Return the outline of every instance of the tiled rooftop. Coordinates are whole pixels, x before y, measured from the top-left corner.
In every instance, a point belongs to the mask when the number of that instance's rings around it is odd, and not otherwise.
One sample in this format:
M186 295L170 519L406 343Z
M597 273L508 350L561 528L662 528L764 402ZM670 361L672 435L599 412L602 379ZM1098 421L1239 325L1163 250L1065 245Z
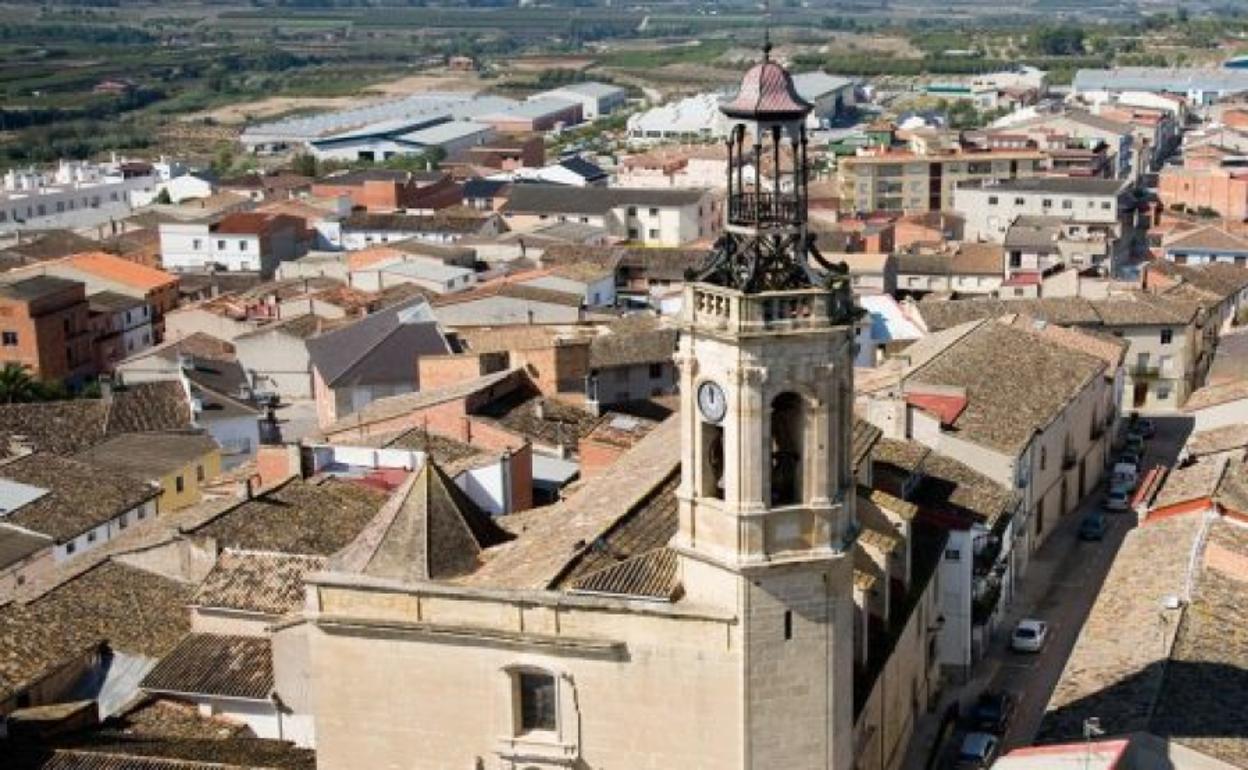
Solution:
M1171 641L1180 617L1179 611L1162 609L1165 596L1184 596L1192 553L1204 524L1200 516L1175 516L1146 524L1128 533L1084 625L1047 706L1039 737L1041 743L1082 739L1084 719L1097 716L1108 735L1148 730L1153 708L1162 690Z
M191 604L207 608L218 608L276 615L284 615L299 609L304 601L303 579L306 574L325 568L326 557L227 548L220 553L214 566L196 592Z
M172 649L189 628L189 617L184 607L192 592L191 586L107 560L28 603L14 603L0 608L0 691L0 700L29 686L79 654L104 642L119 652L158 658Z
M952 426L964 438L1007 453L1016 452L1029 441L1036 430L1048 424L1093 378L1103 374L1106 367L1102 360L1000 323L985 322L905 377L906 387L938 386L964 389L968 403Z
M156 497L161 491L143 480L74 460L43 453L34 453L0 465L0 478L49 490L48 494L21 507L4 517L4 521L54 538L58 543L64 543Z
M256 738L250 730L236 722L198 715L194 706L165 699L148 699L126 713L85 731L57 737L29 752L16 752L14 770L315 770L315 753L310 750L294 748L290 743Z
M295 479L223 512L188 533L194 536L215 538L220 547L276 551L284 553L328 556L346 546L376 514L387 498L383 493L349 482L332 479L317 481Z
M255 700L267 700L274 687L271 644L268 638L198 633L190 633L149 672L140 685L145 690L158 693L204 695Z

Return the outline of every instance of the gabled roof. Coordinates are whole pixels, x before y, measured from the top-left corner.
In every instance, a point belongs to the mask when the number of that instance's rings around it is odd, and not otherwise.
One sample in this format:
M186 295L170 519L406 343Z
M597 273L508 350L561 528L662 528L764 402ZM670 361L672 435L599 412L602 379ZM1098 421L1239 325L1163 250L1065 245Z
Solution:
M441 295L432 299L431 304L436 308L483 300L487 300L497 297L521 299L526 301L580 308L584 298L578 294L537 287L503 278L481 284L470 290Z
M271 645L268 638L197 633L191 633L184 637L174 650L170 651L143 680L140 685L145 691L202 696L214 696L252 700L268 700L274 686Z
M0 692L0 701L34 684L79 655L106 643L117 652L158 658L172 649L189 628L189 617L184 606L191 594L191 586L112 561L104 561L28 602L16 602L0 607Z
M601 215L619 206L664 207L697 205L708 193L704 190L652 189L644 188L575 187L549 184L521 184L512 187L508 201L503 208L505 212L526 214L531 213L542 214L570 213L592 215Z
M593 338L590 343L590 356L589 365L593 368L601 368L670 362L673 358L676 349L677 333L676 329L660 328L633 330L623 330Z
M1163 241L1163 249L1167 251L1184 250L1189 249L1248 254L1248 240L1238 235L1231 233L1220 227L1212 225L1208 225L1194 230L1180 232Z
M33 453L0 465L0 478L49 490L47 494L11 512L0 520L53 538L59 543L64 543L133 509L159 495L160 490L143 480L74 460L45 453Z
M417 359L421 356L451 353L450 348L430 313L424 298L417 297L368 316L349 326L308 339L306 343L312 363L328 386L406 382L415 384Z
M680 589L677 554L672 548L664 546L647 551L573 581L569 587L570 593L579 593L672 601L678 596Z
M1004 271L1004 248L1001 244L988 243L962 242L956 247L950 262L950 271L956 275L1002 275Z
M461 581L485 587L554 588L583 560L595 554L595 543L622 524L631 514L642 509L656 497L655 493L679 467L679 419L674 415L659 425L616 461L610 472L591 479L565 500L545 508L514 515L520 521L513 524L504 516L500 522L518 534L517 539L489 550L483 566Z
M39 534L23 528L6 524L0 517L0 570L3 570L40 551L53 545L53 540L45 535Z
M223 511L188 531L189 536L214 538L220 547L273 551L292 554L329 556L349 544L372 518L386 500L382 493L362 485L335 479L326 479L318 482L293 479L288 482Z
M1045 426L1066 407L1091 379L1104 373L1106 365L1102 360L996 321L984 321L975 329L954 342L924 364L905 375L905 389L923 392L924 387L961 388L967 400L966 408L959 413L952 426L963 438L1009 454L1019 451L1037 430Z
M429 461L406 481L352 543L331 560L329 568L406 582L445 579L473 571L479 564L482 551L511 538L443 473L436 463Z
M76 254L65 258L63 264L94 276L126 285L135 289L146 292L174 285L178 282L177 276L136 262L99 251Z
M312 750L295 748L289 741L256 738L246 724L216 716L201 716L196 706L171 698L146 698L130 709L91 729L58 736L52 741L56 751L49 760L48 752L53 748L46 744L35 746L37 756L24 757L19 750L15 770L315 770L315 754Z
M247 611L275 615L284 615L297 610L302 606L304 597L303 584L304 575L324 568L328 557L321 556L227 548L219 555L216 563L196 593L191 603L200 607Z
M140 479L155 479L207 457L220 450L219 444L205 432L145 432L120 434L77 455L75 459L100 468L125 474Z

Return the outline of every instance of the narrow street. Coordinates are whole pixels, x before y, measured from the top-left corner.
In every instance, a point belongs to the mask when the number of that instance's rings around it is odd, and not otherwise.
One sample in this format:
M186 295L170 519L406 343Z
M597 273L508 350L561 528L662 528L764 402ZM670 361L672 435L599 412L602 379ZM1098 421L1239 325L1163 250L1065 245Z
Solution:
M1007 691L1017 697L1017 707L1004 736L1002 751L1032 744L1041 724L1048 701L1126 534L1137 524L1134 513L1107 513L1107 532L1100 542L1083 542L1078 537L1079 525L1085 514L1101 508L1104 491L1103 485L1093 490L1074 511L1066 515L1033 556L1013 607L1009 608L986 656L976 665L974 673L966 683L948 690L945 702L919 726L904 768L918 770L925 767L937 734L931 723L938 720L946 705L956 699L966 714L981 693L989 691ZM1157 417L1157 435L1146 445L1145 468L1173 463L1189 432L1188 419ZM1023 618L1039 619L1049 623L1049 639L1040 653L1017 653L1010 649L1009 638L1016 622ZM939 750L942 761L937 767L951 766L965 731L959 728Z

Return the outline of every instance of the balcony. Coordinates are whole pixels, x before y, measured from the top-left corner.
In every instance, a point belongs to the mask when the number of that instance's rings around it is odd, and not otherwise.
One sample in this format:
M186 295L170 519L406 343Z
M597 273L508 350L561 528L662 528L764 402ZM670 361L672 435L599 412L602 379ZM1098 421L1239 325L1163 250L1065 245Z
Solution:
M828 289L818 288L753 293L749 294L732 289L702 284L687 284L684 304L686 321L699 326L736 334L829 328L853 323L856 313L849 280L841 279Z
M795 226L801 223L801 215L797 197L792 194L785 194L749 192L736 195L728 200L728 224L752 227Z

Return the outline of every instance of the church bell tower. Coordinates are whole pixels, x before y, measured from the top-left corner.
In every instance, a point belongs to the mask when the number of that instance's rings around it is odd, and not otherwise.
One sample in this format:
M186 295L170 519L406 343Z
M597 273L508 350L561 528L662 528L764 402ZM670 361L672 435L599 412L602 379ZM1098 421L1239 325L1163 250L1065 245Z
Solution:
M806 120L813 107L798 94L789 73L771 58L768 44L761 62L747 72L736 97L720 107L732 124L728 139L726 228L704 266L690 275L684 294L678 363L681 371L682 469L676 547L682 556L683 582L691 600L731 606L741 620L743 731L741 752L745 769L848 770L852 762L852 550L857 531L850 450L855 306L844 269L822 260L807 229L808 178Z

